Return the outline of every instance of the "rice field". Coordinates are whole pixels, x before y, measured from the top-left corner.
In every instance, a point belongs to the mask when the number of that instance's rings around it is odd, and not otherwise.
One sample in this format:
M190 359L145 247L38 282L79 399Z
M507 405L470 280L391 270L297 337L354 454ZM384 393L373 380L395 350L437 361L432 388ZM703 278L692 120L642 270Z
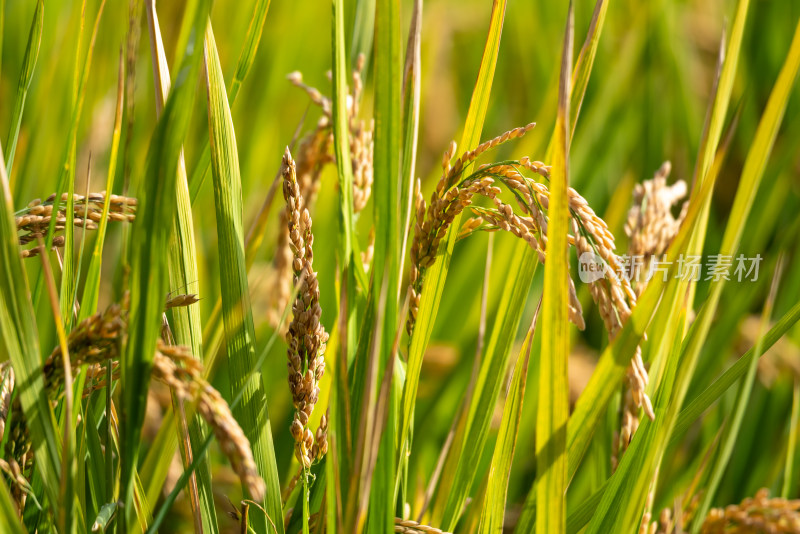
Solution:
M800 280L798 256L800 7L791 2L732 0L522 2L462 0L311 0L300 3L249 0L0 2L0 533L176 532L335 533L700 534L800 533Z

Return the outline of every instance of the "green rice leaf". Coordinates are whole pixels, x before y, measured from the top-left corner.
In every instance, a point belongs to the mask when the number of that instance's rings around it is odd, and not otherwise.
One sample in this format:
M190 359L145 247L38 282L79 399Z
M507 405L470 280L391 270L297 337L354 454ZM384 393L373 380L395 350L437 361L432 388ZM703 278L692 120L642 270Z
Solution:
M702 182L705 178L709 171L716 152L725 122L738 64L749 5L749 0L740 0L733 20L730 39L724 57L724 61L716 84L715 97L711 106L697 165L696 172Z
M271 0L257 0L253 12L238 59L234 76L229 89L228 97L231 107L235 102L241 85L251 70L262 36L263 30ZM199 160L188 182L190 194L189 195L191 203L193 204L209 172L211 161L210 145L206 144L203 149Z
M712 92L713 96L707 116L695 171L694 182L692 192L693 197L697 192L697 184L701 184L706 180L713 169L712 164L715 160L715 156L729 107L730 99L739 59L749 4L749 0L741 0L738 5L736 14L732 24L731 38L726 49L721 47L717 77ZM689 254L701 254L707 228L711 198L706 201L688 249ZM689 283L689 292L688 301L693 303L696 284Z
M205 27L210 3L205 0L198 0L187 5L185 19L191 30L191 37L184 51L174 84L151 141L146 172L138 199L137 219L132 234L129 328L128 338L121 361L122 401L120 419L121 433L121 495L128 524L134 513L134 491L135 471L138 461L141 427L144 420L146 400L155 346L161 330L161 319L168 289L167 255L163 252L167 249L176 202L177 179L181 148L187 131L194 98L195 82L199 73L201 56L200 40Z
M60 292L60 308L65 329L69 331L73 322L77 281L74 266L74 192L77 152L77 136L94 49L100 21L105 7L105 0L100 4L82 71L77 66L81 40L83 33L83 25L81 25L76 53L76 64L75 75L76 89L70 133L67 138L66 153L58 184L57 193L53 203L53 212L57 212L60 205L62 192L66 186L67 198L65 209L64 248ZM51 247L56 218L51 218L46 243L46 251ZM42 276L40 275L34 295L34 303L37 303Z
M570 95L571 116L570 139L574 136L577 121L586 91L596 55L602 28L604 24L609 2L608 0L597 0L586 38L576 62L572 76L572 83Z
M488 483L485 500L482 504L482 512L478 531L483 534L492 534L502 530L504 522L508 486L521 418L523 403L527 381L528 367L536 319L535 315L532 323L515 365L510 386L507 394L501 422L488 476Z
M403 208L401 227L403 238L401 247L400 274L404 269L405 252L411 228L414 184L416 177L416 162L419 131L420 100L421 90L421 42L422 20L422 0L414 0L412 16L406 50L403 85L403 131L404 135L400 198L400 204Z
M95 520L92 525L92 532L105 532L113 520L118 509L118 502L105 503L100 510Z
M200 294L193 220L184 158L182 150L178 160L175 214L172 220L168 260L171 290L193 294ZM168 97L171 81L154 3L148 3L147 8L152 61L156 88L156 110L159 115ZM172 330L177 344L189 347L194 357L202 360L203 350L199 302L172 309ZM218 528L211 484L210 465L207 458L199 464L195 477L196 482L190 485L190 494L196 491L203 531L216 532ZM196 448L204 439L208 429L199 414L195 414L189 424L189 433L192 451L187 451L184 439L178 440L185 466L197 452ZM161 450L161 456L170 456L175 447L172 441L172 447ZM178 412L179 400L173 397L173 413Z
M384 275L388 279L387 307L384 314L383 352L388 353L391 349L393 334L397 327L400 243L399 218L399 201L401 161L399 149L402 136L401 109L401 95L402 64L399 0L378 0L376 7L375 106L374 177L374 224L376 231L373 265L379 266L373 273L374 288L382 287ZM379 305L379 299L375 299L375 305Z
M421 90L421 42L422 20L422 0L415 0L414 2L406 49L403 84L403 156L399 200L401 208L401 229L402 237L399 273L403 276L408 240L411 229L414 184L416 179L415 168L419 131L420 98ZM395 494L404 502L406 501L407 475L407 456L399 456ZM402 450L406 447L406 443L400 443L397 449Z
M212 30L209 24L205 33L206 84L208 93L208 114L218 238L220 250L220 275L229 375L233 394L244 391L242 403L233 411L252 447L258 470L266 484L267 490L263 505L268 516L280 526L282 532L280 489L267 402L260 370L254 374L250 372L255 361L255 333L245 264L241 182L235 135L223 78ZM268 529L266 518L257 514L253 516L257 531L262 532Z
M16 97L12 114L10 130L7 143L6 163L8 176L12 176L12 169L25 103L30 85L38 58L42 35L44 7L43 1L39 0L36 5L19 80ZM2 40L2 13L0 13L0 41ZM0 5L0 10L4 9L4 3ZM0 43L0 54L2 50L2 44Z
M597 0L591 23L581 51L577 60L573 73L569 107L572 123L570 127L570 136L574 135L582 104L596 55L596 51L605 21L605 14L607 10L607 0ZM536 484L529 489L517 526L517 532L531 532L534 528L536 513ZM523 243L518 243L515 248L512 262L534 261L534 252ZM552 154L555 137L551 136L546 153L549 159ZM510 289L513 292L526 291L527 286L521 282Z
M658 305L666 285L664 278L654 277L648 284L633 310L631 316L613 342L604 350L586 387L578 400L570 417L567 429L568 449L569 453L568 476L572 479L587 449L595 428L602 418L615 390L615 385L621 383L626 369L630 362L630 356L640 342L652 316ZM712 179L703 184L697 198L690 202L685 221L667 252L665 263L671 266L676 265L678 256L685 250L693 225L700 213L703 200L710 196L717 175L712 174ZM667 277L675 274L671 271Z
M796 493L798 476L797 478L799 456L797 447L798 441L798 433L800 433L800 380L796 379L793 391L793 398L787 450L787 455L784 470L784 479L781 494L783 498L792 498Z
M16 506L11 498L5 479L3 478L0 482L0 528L4 533L13 534L25 534L27 531L17 515Z
M447 235L447 239L443 239L433 265L427 269L416 324L410 341L406 379L403 392L399 426L399 458L403 457L410 446L408 442L414 406L416 399L423 356L431 336L442 297L449 264L455 244L461 219L460 214L454 220ZM493 4L487 38L477 78L472 95L460 146L466 151L479 144L484 121L488 107L492 84L498 56L506 5L506 0L495 0Z
M510 264L500 302L496 312L494 326L481 361L480 367L464 424L459 426L454 439L451 452L445 465L433 511L433 521L446 530L452 530L458 520L476 475L476 466L480 459L491 428L491 421L498 396L505 379L513 343L517 333L537 264L536 255L529 255L523 263ZM523 290L512 292L511 288L518 284ZM527 243L520 241L522 245L528 247Z
M353 216L353 176L350 155L349 135L346 102L347 94L347 69L345 57L344 34L344 6L342 0L336 0L333 4L332 22L334 79L333 90L333 124L334 150L339 180L339 233L338 254L343 276L347 277L345 285L347 292L347 309L343 310L345 315L346 339L348 349L353 353L356 347L355 282L354 274L355 264L353 250L357 240L355 232ZM352 354L348 354L348 360L352 359Z
M400 264L400 213L401 155L399 149L402 145L402 60L401 13L399 0L376 0L375 10L374 145L373 223L375 230L375 240L372 276L373 292L378 288L386 291L386 298L373 299L377 317L383 321L379 326L381 345L374 357L378 357L377 383L382 384L378 399L386 398L385 413L376 412L377 428L383 427L383 432L375 436L380 442L369 497L369 510L367 525L368 531L389 532L394 528L395 507L396 457L395 420L396 416L395 395L391 393L393 379L389 374L393 368L395 333L398 329Z
M114 125L112 136L108 170L105 190L106 194L101 218L97 232L97 237L88 269L79 315L79 322L97 312L101 278L102 255L106 234L111 195L114 184L114 179L121 133L121 128L124 92L124 66L122 54L120 52L119 67L119 73Z
M745 374L737 390L733 408L729 413L722 429L717 452L708 469L710 473L709 478L697 509L692 527L692 532L696 533L700 531L700 526L707 515L733 451L748 404L755 379L759 359L763 352L763 333L770 320L776 292L779 283L782 260L779 259L773 277L772 288L763 310L761 320L759 338Z
M544 275L542 346L539 365L539 386L536 439L537 477L536 483L537 511L536 533L565 533L566 525L567 453L566 427L569 414L567 363L569 352L568 287L569 270L567 241L569 218L567 191L569 182L569 112L574 23L571 3L562 54L558 112L554 136L547 236L547 258Z
M360 54L365 54L365 70L370 62L370 57L373 51L373 45L375 21L376 4L376 0L357 0L355 4L355 14L353 20L353 28L350 52L350 63L354 64Z
M5 0L0 0L0 74L2 74L2 57L3 41L5 25Z
M266 0L257 0L240 55L235 74L229 93L229 101L233 104L239 88L249 72L259 45L270 1ZM219 298L211 315L206 322L206 327L201 338L205 342L203 349L206 378L214 368L224 334L224 328L222 322L222 302ZM159 453L162 449L152 448L144 461L142 474L147 486L147 495L150 500L156 499L166 478L171 456ZM189 180L190 200L194 202L211 164L210 146L206 143L197 165ZM249 273L261 240L269 218L260 215L252 232L256 238L248 240L245 252L247 269ZM169 412L156 439L167 450L175 450L178 438L172 428L172 412ZM197 277L187 279L196 281Z
M664 442L659 442L658 438L665 427L668 429L677 412L675 405L671 403L679 372L679 366L681 359L681 339L677 336L673 339L669 363L666 368L662 381L653 399L653 407L655 414L655 423L646 417L635 433L631 442L602 496L586 532L591 533L615 532L627 524L627 531L634 529L634 524L638 527L645 503L646 493L655 475L655 466L659 465L665 448ZM686 306L679 311L678 324L684 326L686 319Z
M347 452L339 455L339 437L347 436L351 430L345 426L349 420L350 401L348 389L347 362L353 361L358 344L355 281L356 260L354 262L353 245L358 242L354 231L353 208L353 177L348 138L349 134L348 121L346 117L347 77L344 26L344 4L342 0L335 0L332 6L332 11L333 117L334 150L339 181L338 240L337 256L340 267L338 301L340 335L341 339L333 373L336 384L331 390L329 401L329 459L326 463L326 476L328 495L340 503L342 490L341 478L351 470L352 460ZM329 513L326 518L326 527L335 534L339 525L335 514ZM333 507L328 507L329 512L335 511Z
M756 348L752 347L703 391L686 404L682 410L674 429L671 444L674 444L676 438L683 436L690 426L696 420L739 379L745 375ZM800 320L800 302L789 310L759 341L763 346L763 353L765 353Z

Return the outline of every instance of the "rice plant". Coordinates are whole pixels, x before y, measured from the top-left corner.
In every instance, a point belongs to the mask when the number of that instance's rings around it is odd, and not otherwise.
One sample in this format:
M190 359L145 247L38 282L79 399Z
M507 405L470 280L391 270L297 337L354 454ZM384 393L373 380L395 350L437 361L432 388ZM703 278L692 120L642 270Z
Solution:
M0 532L527 533L800 533L800 277L795 269L799 231L797 77L800 66L800 7L783 2L554 2L367 0L273 4L269 1L0 2L0 146Z

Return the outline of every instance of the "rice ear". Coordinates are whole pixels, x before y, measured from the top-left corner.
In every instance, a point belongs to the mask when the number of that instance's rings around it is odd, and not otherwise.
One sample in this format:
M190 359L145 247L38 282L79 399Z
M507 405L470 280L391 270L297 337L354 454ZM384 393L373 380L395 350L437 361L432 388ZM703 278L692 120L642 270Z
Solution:
M328 335L320 321L321 309L319 302L319 284L313 268L313 244L312 221L297 181L295 163L287 147L282 161L283 193L286 203L289 244L293 254L292 267L294 274L294 284L300 288L292 307L292 318L286 335L289 376L288 380L295 410L290 429L295 442L295 455L302 466L307 469L316 459L320 459L326 450L327 421L324 415L317 436L317 442L308 424L319 395L319 383L325 368L324 353Z

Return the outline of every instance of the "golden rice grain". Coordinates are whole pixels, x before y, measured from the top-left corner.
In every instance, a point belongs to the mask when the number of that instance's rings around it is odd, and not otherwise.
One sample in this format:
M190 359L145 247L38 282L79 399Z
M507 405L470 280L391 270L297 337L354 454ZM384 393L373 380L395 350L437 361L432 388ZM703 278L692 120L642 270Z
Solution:
M314 435L307 425L319 396L318 383L322 376L325 368L324 353L328 335L320 321L319 286L316 274L313 270L313 244L312 221L297 183L295 164L287 147L284 155L282 169L284 198L287 204L289 244L293 254L292 267L294 274L294 285L300 288L292 307L292 317L286 337L289 380L295 411L291 427L291 433L295 441L295 455L302 466L308 469L319 453L320 457L328 447L324 444L315 444ZM318 436L323 438L327 430L323 430ZM326 420L323 416L321 427L326 425Z
M701 534L746 534L758 532L771 533L800 533L800 499L790 500L782 498L769 498L769 489L763 488L752 498L746 498L738 505L730 505L724 508L713 508L705 519L701 528Z
M26 245L46 236L53 216L53 202L55 198L54 193L43 202L38 199L33 201L15 217L15 221L21 245ZM105 191L84 196L77 194L73 195L73 226L95 231L101 219L106 196ZM137 202L135 198L111 195L109 203L108 221L131 222L135 219ZM63 236L56 235L64 231L67 220L65 203L69 195L65 193L61 196L62 202L55 220L53 247L63 246L64 242ZM38 255L41 251L41 245L21 251L22 257L32 257Z

